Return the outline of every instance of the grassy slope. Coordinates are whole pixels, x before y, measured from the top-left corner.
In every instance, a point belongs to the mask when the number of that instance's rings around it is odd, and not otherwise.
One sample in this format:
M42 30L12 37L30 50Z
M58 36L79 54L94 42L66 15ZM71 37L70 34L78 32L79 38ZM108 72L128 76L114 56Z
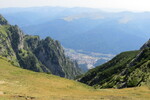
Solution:
M26 70L12 66L5 58L0 58L0 100L49 100L102 100L100 99L107 100L131 100L129 99L136 100L148 100L150 97L150 89L146 87L131 88L121 89L120 90L116 89L107 89L95 90L92 88L83 84L70 80L62 78L52 75L42 73L38 73Z

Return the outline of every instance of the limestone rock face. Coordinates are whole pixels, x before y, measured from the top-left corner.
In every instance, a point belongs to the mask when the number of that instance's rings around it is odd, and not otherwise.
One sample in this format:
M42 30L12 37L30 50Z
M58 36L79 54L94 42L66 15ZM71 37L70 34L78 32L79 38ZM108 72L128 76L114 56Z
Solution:
M21 31L17 25L13 26L8 24L8 23L4 17L0 16L0 56L4 56L8 58L14 65L21 67L25 69L34 70L32 71L41 72L52 73L52 74L71 79L75 78L75 76L79 75L81 71L80 70L77 64L66 57L65 57L63 49L58 41L51 39L53 38L48 37L45 39L40 39L40 37L38 36L34 36L26 35Z

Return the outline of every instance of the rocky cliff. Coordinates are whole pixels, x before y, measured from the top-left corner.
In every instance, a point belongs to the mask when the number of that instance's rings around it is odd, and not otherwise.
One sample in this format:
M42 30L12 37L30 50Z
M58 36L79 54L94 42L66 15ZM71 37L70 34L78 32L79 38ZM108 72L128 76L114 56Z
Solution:
M16 24L15 26L8 24L8 23L6 19L0 15L0 56L2 56L6 57L15 65L22 68L32 70L37 72L41 72L52 73L52 74L67 78L72 79L76 76L80 74L80 70L77 65L76 62L72 61L64 55L64 51L59 42L48 37L45 39L40 39L40 37L39 36L35 36L25 35Z

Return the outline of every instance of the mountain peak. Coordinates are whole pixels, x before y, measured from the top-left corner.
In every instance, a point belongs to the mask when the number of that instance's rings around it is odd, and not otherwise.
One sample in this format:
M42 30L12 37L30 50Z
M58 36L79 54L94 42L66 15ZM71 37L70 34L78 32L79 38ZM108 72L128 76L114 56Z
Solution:
M140 48L141 50L146 48L150 48L150 39Z
M1 15L0 16L0 25L7 25L8 23L6 19Z

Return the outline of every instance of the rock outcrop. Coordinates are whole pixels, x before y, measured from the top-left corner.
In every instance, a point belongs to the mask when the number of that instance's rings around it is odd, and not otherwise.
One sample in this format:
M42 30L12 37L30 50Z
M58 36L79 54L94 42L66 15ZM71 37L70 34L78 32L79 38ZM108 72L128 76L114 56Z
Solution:
M72 61L64 55L64 51L59 42L48 37L45 39L40 39L39 36L35 36L25 35L20 29L17 25L13 26L9 24L8 23L6 19L1 16L0 17L0 56L2 56L6 57L15 65L23 68L26 69L32 70L37 72L41 72L52 73L52 74L71 79L75 78L75 76L79 75L81 71L80 70L77 64L73 61Z

